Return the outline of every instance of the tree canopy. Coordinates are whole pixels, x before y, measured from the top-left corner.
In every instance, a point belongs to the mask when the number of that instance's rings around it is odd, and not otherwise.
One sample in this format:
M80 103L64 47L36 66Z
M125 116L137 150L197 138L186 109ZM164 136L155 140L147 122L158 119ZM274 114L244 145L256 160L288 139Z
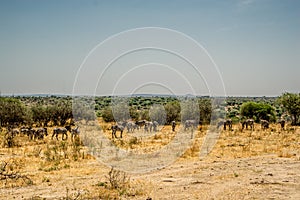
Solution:
M276 121L275 108L270 105L265 103L247 102L243 104L242 105L240 111L241 116L245 118L252 118L257 122L258 122L263 119L263 120L267 120L273 122L275 122Z
M296 94L292 93L284 93L280 96L279 101L280 103L287 112L291 115L292 119L292 125L297 125L299 124L300 108L300 93Z

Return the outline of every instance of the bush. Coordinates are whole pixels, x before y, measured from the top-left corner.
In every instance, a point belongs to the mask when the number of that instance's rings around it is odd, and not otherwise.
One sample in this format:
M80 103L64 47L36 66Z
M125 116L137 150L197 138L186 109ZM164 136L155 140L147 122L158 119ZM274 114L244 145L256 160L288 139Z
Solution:
M115 121L114 118L111 107L108 107L104 108L101 112L101 116L105 122L111 122Z
M0 97L0 127L5 126L12 126L21 124L28 123L31 119L30 113L25 106L20 100L13 98Z
M265 103L247 102L243 104L242 104L241 108L240 113L242 117L251 118L252 118L256 121L254 122L258 122L262 119L274 122L276 121L275 108L270 105Z
M106 177L110 185L110 189L116 189L120 191L125 190L129 185L130 178L128 177L126 173L118 170L116 170L112 167L108 174L108 176Z
M283 107L292 117L292 125L297 125L299 120L300 112L300 94L285 93L279 98L279 102Z
M180 121L180 109L181 111L180 105L178 101L173 101L168 103L164 106L166 113L166 122L167 124L171 124L172 121Z

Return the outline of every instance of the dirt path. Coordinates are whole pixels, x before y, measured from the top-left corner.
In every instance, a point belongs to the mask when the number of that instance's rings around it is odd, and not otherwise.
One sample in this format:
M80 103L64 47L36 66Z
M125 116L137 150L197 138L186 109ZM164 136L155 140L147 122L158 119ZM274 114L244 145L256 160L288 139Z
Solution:
M151 180L155 186L154 189L150 195L152 199L300 199L300 162L294 159L280 158L273 156L264 156L262 157L248 158L225 161L208 162L206 161L181 161L160 171L151 174L136 176L139 178Z
M219 161L192 159L181 159L169 166L161 170L145 174L136 174L130 175L132 180L141 180L150 185L145 185L145 194L123 199L146 199L150 197L153 199L251 199L300 199L300 161L293 158L280 158L276 156L259 156L261 157L246 158L224 161ZM49 173L49 182L43 182L29 186L24 187L6 188L0 190L0 199L64 199L68 196L76 196L76 192L82 194L87 193L89 188L93 187L99 182L100 178L105 176L110 169L105 167L94 160L90 160L82 166L81 171L75 167L76 173L69 169L57 171L54 173Z

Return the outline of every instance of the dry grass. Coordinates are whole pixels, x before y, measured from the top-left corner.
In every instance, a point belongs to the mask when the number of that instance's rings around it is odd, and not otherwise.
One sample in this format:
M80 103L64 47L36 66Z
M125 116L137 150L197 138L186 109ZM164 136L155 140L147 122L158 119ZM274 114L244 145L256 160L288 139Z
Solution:
M46 139L33 141L28 139L27 136L18 135L14 138L14 142L19 145L9 147L3 145L0 149L0 162L5 162L9 163L8 172L15 172L22 176L26 176L31 179L30 185L21 179L15 180L0 180L0 199L7 197L12 199L16 197L20 198L24 195L28 198L36 199L41 198L80 199L145 199L152 194L156 192L158 185L149 179L142 178L130 179L128 174L123 174L123 172L110 171L110 168L100 164L90 155L79 139L71 141L70 137L65 141L61 141L51 140L51 133ZM209 155L204 160L205 162L218 161L223 161L267 155L275 155L281 158L288 158L300 160L300 133L298 128L287 126L286 130L282 130L276 125L271 125L270 129L263 131L258 124L254 131L248 130L241 131L239 125L235 125L232 131L222 131L218 140L214 148ZM175 136L177 132L172 132L170 126L165 126L160 132L146 134L148 137L142 137L129 134L125 131L123 134L123 139L116 139L112 142L120 148L133 150L145 153L154 152L168 144ZM191 162L198 158L200 149L205 137L207 127L203 126L202 131L198 130L194 133L195 139L191 147L187 149L180 159L186 162ZM225 180L234 178L238 178L244 175L230 169L227 173L212 178ZM107 177L113 173L123 181L122 186L115 187ZM101 122L101 128L96 128L97 131L105 130L104 135L111 140L111 132L108 128L112 125ZM209 191L204 188L201 193L190 193L192 199L210 197ZM13 194L7 194L5 188L13 188L16 187L21 187L20 192ZM5 144L5 132L0 134L1 144ZM83 131L95 131L94 127L87 126ZM229 189L226 193L228 197L235 198ZM240 189L240 193L247 192ZM50 134L53 129L49 128Z

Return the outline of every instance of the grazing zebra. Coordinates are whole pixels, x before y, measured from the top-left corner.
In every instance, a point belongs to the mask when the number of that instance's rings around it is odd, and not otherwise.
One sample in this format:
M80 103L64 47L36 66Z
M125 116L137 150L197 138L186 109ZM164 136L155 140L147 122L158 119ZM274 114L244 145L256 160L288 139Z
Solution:
M251 128L249 129L254 130L254 120L252 119L248 119L243 121L242 122L242 130L246 127L247 130L248 128L249 125L250 127Z
M159 123L157 121L153 121L153 131L156 132L157 132L157 127L158 129Z
M189 128L193 128L191 129L197 128L198 124L196 121L197 120L186 120L184 124L184 130L188 129Z
M127 123L126 121L120 121L116 123L118 124L117 125L121 126L126 127Z
M66 140L68 137L67 132L69 128L68 126L64 127L58 127L53 129L52 139L51 137L52 140L55 135L56 137L57 141L58 139L58 135L61 134L62 134L62 140ZM65 139L64 137L65 135Z
M21 133L28 136L29 139L32 140L36 138L35 133L36 135L35 129L31 128L33 127L25 128L24 127L20 129L20 133Z
M265 130L269 128L269 122L266 120L260 120L261 122L261 127L264 131Z
M176 122L174 121L171 122L172 130L174 132L175 132Z
M224 125L223 129L226 130L226 126L228 126L228 128L231 132L232 128L232 120L231 119L227 119L224 121Z
M122 138L122 134L124 130L124 126L120 125L113 125L111 126L112 134L112 138L117 138L116 133L118 131L120 131L120 138Z
M15 128L11 130L12 135L15 136L21 133L20 132L18 129Z
M136 128L137 130L137 125L133 122L127 122L126 127L128 132L133 132Z
M30 132L30 128L21 128L20 131L21 133L28 136Z
M285 120L283 119L281 119L277 122L280 124L281 128L281 130L284 130L285 124Z
M71 129L71 140L75 139L74 138L79 136L80 132L78 125L76 128Z
M32 129L33 135L35 140L36 139L40 139L38 140L44 139L45 136L48 136L48 133L47 128L39 128L35 129Z
M140 121L136 121L135 124L136 124L138 129L139 129L144 126L145 126L146 122L146 120L138 120Z
M150 132L148 131L152 132L153 126L153 122L145 121L144 129L146 132Z

